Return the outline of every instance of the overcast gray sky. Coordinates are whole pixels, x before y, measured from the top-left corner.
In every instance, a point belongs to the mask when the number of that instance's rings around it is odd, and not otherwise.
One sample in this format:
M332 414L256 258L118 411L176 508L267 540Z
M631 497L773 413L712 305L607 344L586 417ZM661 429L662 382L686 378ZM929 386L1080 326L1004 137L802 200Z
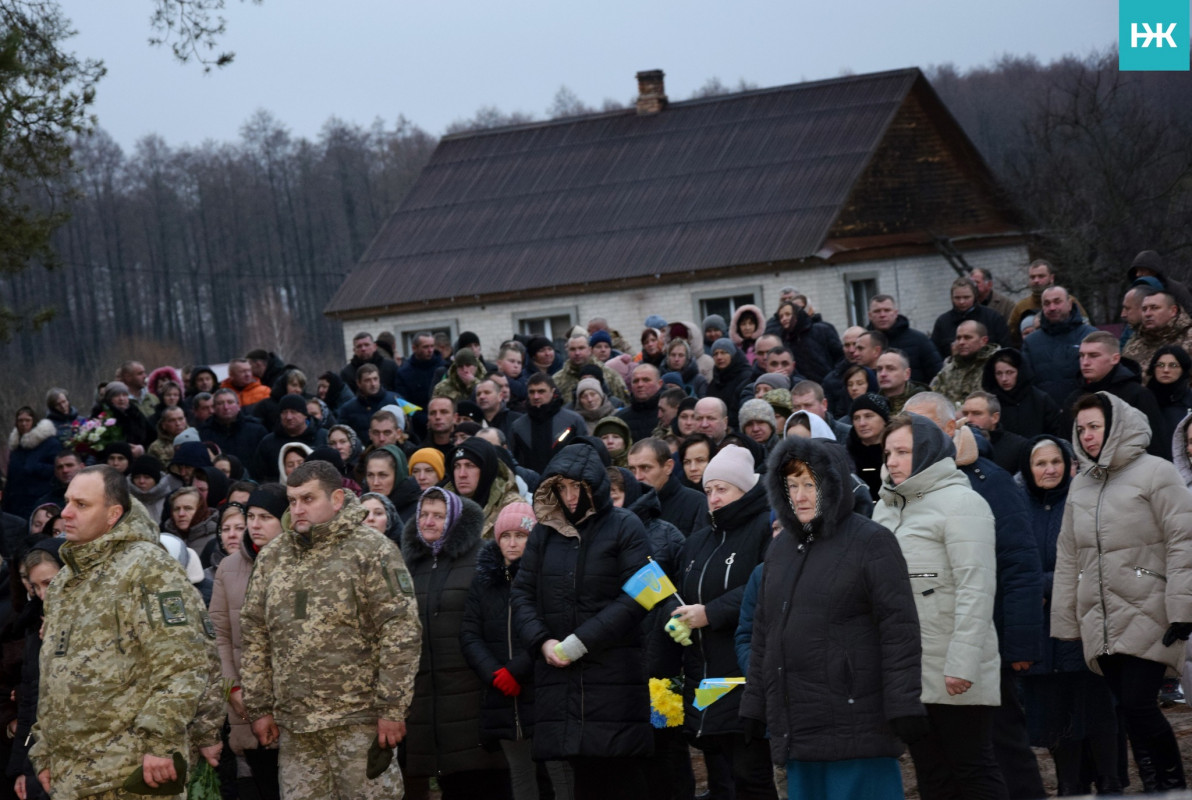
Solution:
M585 103L598 106L606 97L628 102L636 91L635 72L663 68L671 100L685 99L713 75L730 85L742 78L764 87L837 76L846 69L857 73L951 62L962 68L985 64L1004 54L1034 55L1042 61L1107 47L1116 42L1117 0L901 0L735 0L553 2L514 0L499 2L399 2L395 0L264 0L263 5L228 0L225 48L237 52L234 64L205 76L197 65L177 65L168 49L148 47L151 0L61 0L79 33L72 47L79 54L104 59L109 71L99 88L95 110L101 125L126 148L148 133L160 134L172 145L237 139L240 127L256 109L268 109L297 135L314 139L329 116L366 124L379 117L389 126L400 114L433 134L486 105L543 116L560 86L566 85Z

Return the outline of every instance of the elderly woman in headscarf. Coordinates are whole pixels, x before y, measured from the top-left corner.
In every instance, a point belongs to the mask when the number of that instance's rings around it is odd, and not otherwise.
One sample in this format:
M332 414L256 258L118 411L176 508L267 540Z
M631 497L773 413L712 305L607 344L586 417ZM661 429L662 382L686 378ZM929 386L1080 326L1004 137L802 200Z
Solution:
M483 511L473 502L441 487L432 487L421 493L416 515L405 523L401 539L402 554L413 581L422 627L422 655L415 682L413 699L407 716L406 759L403 770L407 780L407 797L420 797L429 777L437 777L443 798L510 797L510 783L504 759L499 752L486 752L480 745L480 707L484 686L464 658L460 637L467 597L474 575L484 521Z

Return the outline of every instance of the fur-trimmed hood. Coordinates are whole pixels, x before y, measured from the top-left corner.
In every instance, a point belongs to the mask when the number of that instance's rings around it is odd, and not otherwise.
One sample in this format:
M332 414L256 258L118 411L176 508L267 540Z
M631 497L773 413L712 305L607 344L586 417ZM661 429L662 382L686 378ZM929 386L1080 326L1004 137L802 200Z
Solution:
M853 498L848 455L843 447L832 442L791 436L782 440L771 455L767 472L761 477L765 483L769 501L784 529L802 538L803 524L798 521L790 501L784 472L788 463L797 459L809 465L816 479L818 495L819 537L830 536L853 512Z
M461 496L462 508L459 519L447 538L438 556L448 560L453 560L465 554L480 540L485 518L483 510L474 502ZM432 552L417 535L417 518L410 518L403 527L400 545L402 554L408 566L431 557Z
M489 541L483 545L477 555L474 580L482 587L497 586L507 583L511 584L516 578L520 563L520 559L514 561L506 567L503 556L496 541ZM508 569L508 579L505 577Z
M19 436L15 427L10 433L9 442L10 450L20 449L29 450L35 449L48 440L57 436L57 428L51 420L44 418L35 424L33 428L27 433Z
M737 308L733 314L730 324L729 336L734 345L740 347L746 340L739 330L739 324L742 317L747 313L752 313L757 322L754 334L748 341L752 342L764 334L766 319L765 315L757 305L746 304Z

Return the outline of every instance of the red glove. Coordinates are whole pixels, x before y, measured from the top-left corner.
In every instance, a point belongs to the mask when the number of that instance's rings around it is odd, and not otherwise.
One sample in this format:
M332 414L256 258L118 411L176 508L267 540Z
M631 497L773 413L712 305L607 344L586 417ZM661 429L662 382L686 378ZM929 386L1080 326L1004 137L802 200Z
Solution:
M518 682L506 668L502 667L493 673L493 678L492 685L508 697L514 697L520 694L521 688Z

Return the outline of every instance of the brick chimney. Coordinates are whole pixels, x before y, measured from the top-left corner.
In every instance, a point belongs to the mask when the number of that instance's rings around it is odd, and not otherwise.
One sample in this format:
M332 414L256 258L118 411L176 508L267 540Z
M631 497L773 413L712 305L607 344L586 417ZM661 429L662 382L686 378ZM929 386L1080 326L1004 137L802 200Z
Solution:
M668 101L664 87L664 72L660 70L639 71L636 75L639 89L639 95L636 101L636 107L638 115L650 115L657 114L665 108Z

